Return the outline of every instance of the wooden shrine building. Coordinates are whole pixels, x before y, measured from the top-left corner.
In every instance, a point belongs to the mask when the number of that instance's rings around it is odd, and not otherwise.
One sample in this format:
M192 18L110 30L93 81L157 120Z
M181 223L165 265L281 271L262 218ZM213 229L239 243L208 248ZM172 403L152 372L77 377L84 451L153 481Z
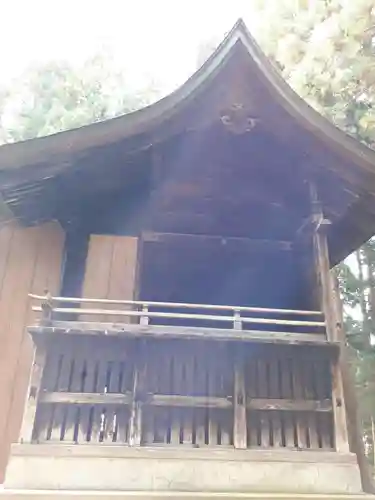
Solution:
M72 489L89 499L91 493L137 492L138 497L160 496L204 497L219 493L246 494L248 498L277 498L279 492L286 498L312 498L312 494L336 494L335 498L354 498L364 489L365 475L350 382L345 362L345 343L337 289L329 270L375 233L375 153L341 132L314 111L291 90L239 21L208 61L181 88L155 104L128 115L73 130L0 148L0 193L11 215L0 229L0 468L5 477L3 496L41 496L40 490L49 490L49 498Z

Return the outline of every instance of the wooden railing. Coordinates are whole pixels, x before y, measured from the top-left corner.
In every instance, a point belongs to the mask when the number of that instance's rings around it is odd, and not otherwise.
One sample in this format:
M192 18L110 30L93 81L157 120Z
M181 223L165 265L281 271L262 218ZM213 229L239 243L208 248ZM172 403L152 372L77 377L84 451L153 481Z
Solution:
M30 414L22 437L24 442L32 441L41 443L116 444L131 446L152 445L177 446L181 445L247 448L275 448L327 450L333 449L332 407L329 351L313 348L301 349L295 346L280 349L276 346L241 346L237 349L225 348L220 343L182 340L177 342L141 342L113 337L90 338L76 335L68 337L58 337L48 344L39 374L39 381L33 378L34 390L30 392L36 399L29 399ZM41 352L46 345L39 343L36 350Z
M47 292L45 296L30 294L31 298L42 302L41 306L33 306L33 311L43 312L42 321L47 323L56 318L57 314L61 321L69 315L78 315L86 318L91 317L111 320L111 318L116 317L116 322L121 322L121 318L137 318L140 325L148 326L153 319L180 320L191 320L195 322L220 323L225 323L235 330L246 330L248 325L261 325L263 329L272 326L313 330L312 334L325 331L325 322L321 311L270 308L182 303L157 302L107 299L58 297L52 297ZM280 316L294 317L298 319L281 319ZM181 309L185 312L174 312ZM71 306L77 304L76 308ZM313 320L309 318L318 318Z
M330 366L333 352L326 337L324 316L318 311L105 299L54 297L47 294L29 296L41 303L32 309L42 314L40 324L28 329L38 336L36 354L31 380L31 389L22 432L23 441L125 444L131 446L160 444L171 445L189 444L194 446L277 447L305 449L333 449L332 405L330 379ZM230 347L222 341L240 341ZM155 338L169 340L153 342ZM147 336L153 337L149 343Z

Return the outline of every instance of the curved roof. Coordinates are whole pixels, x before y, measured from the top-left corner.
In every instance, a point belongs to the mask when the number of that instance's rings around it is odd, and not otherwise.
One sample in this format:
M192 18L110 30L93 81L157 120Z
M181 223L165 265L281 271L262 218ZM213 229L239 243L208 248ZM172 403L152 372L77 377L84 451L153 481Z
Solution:
M0 147L0 190L5 201L16 216L28 222L34 222L38 219L47 219L51 215L39 210L38 217L29 215L30 202L44 196L43 182L75 168L71 157L79 158L88 151L122 142L128 152L140 152L151 147L159 140L167 140L176 133L174 124L177 117L187 113L202 92L210 86L225 65L238 50L245 51L262 84L269 92L274 100L292 121L313 138L312 142L322 148L323 155L313 157L313 161L332 164L336 175L347 183L355 183L351 186L353 197L348 208L339 215L332 232L342 233L343 227L350 228L348 236L337 237L334 261L340 259L375 233L375 217L371 214L375 207L375 152L360 143L340 130L314 110L290 88L277 69L266 57L248 31L243 21L239 20L209 59L189 80L173 93L144 109L116 118L48 136Z
M339 129L317 112L295 93L283 78L278 70L264 54L248 30L243 20L239 19L229 33L204 65L179 88L159 101L144 108L128 114L48 136L6 145L0 146L0 170L39 162L51 153L55 154L79 151L91 147L95 147L148 132L177 112L192 98L202 85L206 84L218 69L223 61L230 53L237 42L242 44L267 81L282 105L301 125L342 154L364 168L375 173L375 152Z

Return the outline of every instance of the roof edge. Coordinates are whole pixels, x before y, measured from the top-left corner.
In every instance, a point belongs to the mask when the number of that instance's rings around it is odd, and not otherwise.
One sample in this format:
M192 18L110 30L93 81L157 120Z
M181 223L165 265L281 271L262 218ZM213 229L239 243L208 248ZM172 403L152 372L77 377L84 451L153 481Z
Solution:
M165 115L169 116L178 110L203 84L207 82L235 44L241 37L240 33L246 30L243 20L239 19L208 59L202 65L188 80L171 93L152 104L138 110L122 115L76 128L62 131L45 136L7 144L0 146L0 170L20 167L41 161L47 146L49 150L61 149L61 153L67 153L114 142L144 133L150 128L150 124L160 123ZM116 135L111 141L105 140L108 135Z
M125 115L43 137L6 145L0 146L0 170L19 167L42 161L47 150L56 154L64 154L106 144L147 132L154 126L175 113L214 75L216 70L237 42L241 42L266 82L286 111L292 116L306 129L328 145L330 149L336 145L336 154L343 156L347 155L355 163L375 175L375 152L338 128L331 122L316 111L289 86L273 63L268 59L248 30L244 20L240 17L210 57L188 80L172 93L149 106Z

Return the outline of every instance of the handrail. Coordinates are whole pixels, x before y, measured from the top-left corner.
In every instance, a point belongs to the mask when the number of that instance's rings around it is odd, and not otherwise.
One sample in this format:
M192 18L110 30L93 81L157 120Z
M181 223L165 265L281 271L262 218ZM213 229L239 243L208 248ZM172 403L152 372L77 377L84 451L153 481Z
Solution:
M150 318L160 318L181 320L191 320L221 322L231 322L233 330L242 330L244 324L279 325L320 328L325 327L325 321L321 312L315 311L304 311L238 306L240 307L202 304L156 302L108 299L99 299L60 297L53 297L47 292L45 296L29 294L31 298L43 301L41 306L33 306L31 310L43 313L43 322L50 322L54 313L63 314L77 314L85 316L97 316L139 318L140 325L148 326ZM252 316L243 316L240 312L265 313L269 314L318 315L323 317L316 320L286 319ZM106 304L132 306L126 309L92 308L79 307L80 304L101 305ZM232 312L232 314L204 314L206 310ZM170 308L172 311L150 311L150 308ZM62 307L63 303L78 304L78 307ZM187 312L173 312L175 308L187 309ZM201 308L202 312L195 312Z
M227 311L251 312L260 313L289 314L296 315L323 316L322 311L311 310L278 309L257 307L241 306L200 304L188 303L177 303L161 302L145 301L129 300L109 299L66 297L56 297L45 295L28 294L30 298L43 301L58 302L105 304L128 305L154 307L182 308L191 309L205 309ZM109 314L107 310L105 314Z
M236 318L232 316L207 315L203 314L190 314L178 313L141 311L121 310L99 309L63 308L52 308L53 312L71 314L94 315L101 315L133 317L148 317L178 319L190 319L227 322L233 322ZM319 321L305 321L283 320L276 319L254 318L239 316L238 321L242 323L271 324L279 325L302 326L308 326L319 327L325 326L325 322ZM32 310L38 312L43 311L42 307L37 307L33 306Z

